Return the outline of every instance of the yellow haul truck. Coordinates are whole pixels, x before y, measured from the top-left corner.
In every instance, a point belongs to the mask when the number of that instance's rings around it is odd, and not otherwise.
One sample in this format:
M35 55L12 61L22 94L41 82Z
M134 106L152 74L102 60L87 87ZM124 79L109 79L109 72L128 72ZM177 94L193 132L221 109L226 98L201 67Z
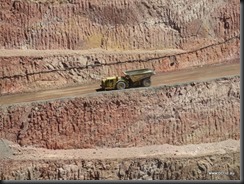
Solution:
M124 76L119 77L117 76L112 77L108 77L102 80L101 83L101 89L97 90L98 91L103 90L107 90L114 89L121 90L126 88L137 87L141 86L144 87L149 87L151 84L151 76L156 74L154 70L150 69L139 69L137 70L132 70L124 71Z

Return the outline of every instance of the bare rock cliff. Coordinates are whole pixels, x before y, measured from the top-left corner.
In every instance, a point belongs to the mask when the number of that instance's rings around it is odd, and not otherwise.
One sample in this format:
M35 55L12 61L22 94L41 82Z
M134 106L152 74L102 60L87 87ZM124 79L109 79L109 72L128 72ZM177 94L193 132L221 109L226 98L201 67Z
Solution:
M37 52L29 51L33 54L29 56L22 51L18 51L16 56L0 56L0 95L5 94L36 91L40 90L73 85L81 85L85 83L89 83L99 81L103 78L112 75L122 75L124 70L143 68L150 68L155 69L156 72L165 72L206 65L237 61L240 59L240 36L236 36L228 40L190 51L185 51L176 49L163 51L158 50L154 51L116 52L101 52L103 51L82 53L78 51L71 53L56 54L51 52Z
M132 89L122 92L102 93L98 94L94 93L87 96L56 100L6 106L0 108L0 137L19 143L21 145L30 145L54 149L88 148L105 147L126 147L141 146L159 144L171 144L178 145L204 143L215 142L230 139L240 139L240 131L239 127L240 119L240 77L235 77L218 79L207 82L202 82L178 85L174 86L166 86L144 89Z
M199 1L174 0L170 1L166 0L106 0L101 1L95 0L65 0L59 1L55 0L51 1L43 0L0 0L0 48L9 49L80 49L95 48L128 50L133 49L154 49L177 48L188 50L193 48L205 46L215 42L222 41L240 34L240 2L235 0L197 0Z

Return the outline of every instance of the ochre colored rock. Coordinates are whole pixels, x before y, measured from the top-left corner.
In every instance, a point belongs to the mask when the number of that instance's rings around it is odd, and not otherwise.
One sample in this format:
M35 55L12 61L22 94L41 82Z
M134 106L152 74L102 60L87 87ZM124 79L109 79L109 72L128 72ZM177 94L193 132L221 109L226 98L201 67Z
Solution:
M164 86L145 89L133 89L122 91L116 91L108 93L102 93L81 97L52 100L52 101L35 102L4 106L0 108L0 137L26 145L56 149L85 148L108 147L125 147L142 146L156 144L171 144L178 145L204 143L219 141L229 139L234 139L238 140L240 136L240 76L218 79L206 82L200 82L171 86Z

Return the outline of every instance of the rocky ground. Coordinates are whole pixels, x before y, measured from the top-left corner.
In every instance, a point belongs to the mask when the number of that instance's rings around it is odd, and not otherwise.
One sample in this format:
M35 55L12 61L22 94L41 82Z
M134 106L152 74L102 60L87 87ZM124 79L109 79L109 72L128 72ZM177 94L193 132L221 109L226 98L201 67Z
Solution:
M101 147L122 147L143 146L153 144L171 144L175 145L204 143L211 142L220 141L231 138L236 140L240 138L239 122L240 122L240 76L233 76L225 78L215 79L207 81L184 83L186 84L169 85L147 88L129 89L121 91L94 93L83 96L74 96L66 98L62 98L9 105L0 107L1 128L0 133L1 137L20 144L24 146L30 145L54 149L90 148Z
M27 92L87 83L91 83L109 75L121 74L123 70L149 67L154 69L158 72L173 71L189 67L224 62L228 60L239 58L240 52L240 2L235 0L221 1L217 0L211 1L206 0L194 1L176 0L172 1L162 0L158 1L146 0L117 0L101 2L94 0L46 1L17 0L19 1L1 0L0 7L0 36L0 64L0 94L8 94L20 92Z
M2 179L83 179L87 180L100 179L159 179L163 180L172 179L199 179L236 180L240 179L240 131L239 127L240 117L240 76L234 76L220 79L215 79L205 82L193 82L171 86L162 86L145 89L135 89L118 92L95 94L83 97L45 101L3 106L1 110L1 137L5 137L1 141Z
M8 141L1 139L0 147L2 156L5 153L5 157L1 157L2 163L1 179L10 180L24 180L28 179L35 180L47 179L62 180L116 180L120 179L125 180L184 180L191 179L238 180L240 177L239 169L240 155L240 141L226 140L221 142L200 144L192 144L181 146L176 146L167 144L128 148L80 149L58 150L52 150L40 148L28 147L23 147Z
M240 180L240 16L240 2L235 0L200 0L196 1L186 0L102 0L0 0L0 180ZM152 78L153 87L129 89L121 91L95 92L101 78L112 75L121 75L123 71L137 68L152 68L158 74Z
M97 52L93 51L65 51L62 53L54 51L33 51L27 52L22 50L20 51L14 51L13 55L17 55L10 57L13 51L1 51L0 58L0 66L2 71L0 73L0 94L11 94L15 93L28 92L51 89L70 86L88 84L99 81L104 77L114 75L123 75L122 71L131 69L144 68L154 68L156 72L166 72L206 65L224 63L239 60L240 56L239 44L240 37L236 36L228 40L191 51L185 51L177 49L170 49L150 51L145 50L129 51L121 51L97 50Z

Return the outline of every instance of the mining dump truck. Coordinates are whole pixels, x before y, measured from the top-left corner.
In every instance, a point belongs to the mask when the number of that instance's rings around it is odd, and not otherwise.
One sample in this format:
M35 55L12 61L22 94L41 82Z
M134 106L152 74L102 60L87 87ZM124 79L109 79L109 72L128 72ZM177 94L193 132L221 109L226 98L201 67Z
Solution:
M119 77L117 76L111 77L107 77L107 78L102 80L101 83L101 88L96 91L105 90L109 90L114 89L121 90L126 88L139 87L149 87L151 84L151 76L156 74L154 70L150 69L140 69L136 70L132 70L124 71L124 76Z

